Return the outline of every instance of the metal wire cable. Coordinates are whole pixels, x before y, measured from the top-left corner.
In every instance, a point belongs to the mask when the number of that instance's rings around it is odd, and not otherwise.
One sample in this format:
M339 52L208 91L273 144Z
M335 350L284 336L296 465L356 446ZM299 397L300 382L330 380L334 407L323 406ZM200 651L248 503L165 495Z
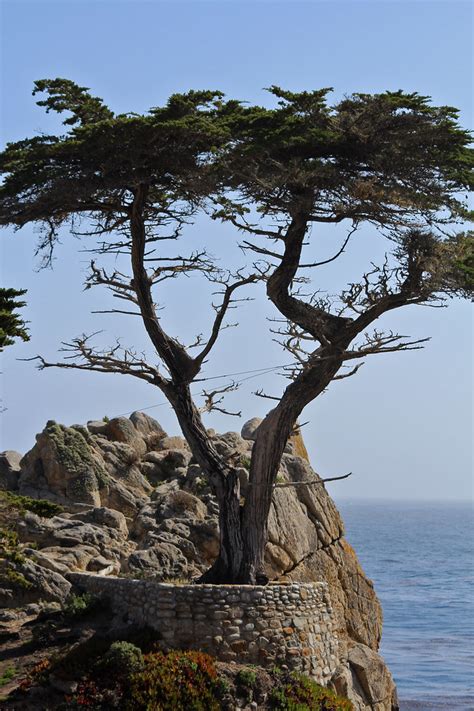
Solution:
M264 368L241 371L199 379L193 382L204 382L212 380L223 379L239 375L252 374L247 377L241 379L235 384L237 385L259 376L264 375L277 370L291 366L293 364L282 364L284 365L271 366ZM117 417L121 417L129 415L135 411L145 411L165 406L168 405L171 409L171 405L166 401L154 405L135 409L115 416Z

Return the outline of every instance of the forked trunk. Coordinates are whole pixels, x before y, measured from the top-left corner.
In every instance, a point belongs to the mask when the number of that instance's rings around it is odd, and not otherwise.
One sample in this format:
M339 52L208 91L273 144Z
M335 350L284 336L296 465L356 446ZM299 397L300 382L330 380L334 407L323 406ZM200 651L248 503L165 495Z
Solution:
M240 485L237 473L218 453L202 422L199 412L193 402L188 385L174 385L167 394L172 404L186 439L197 461L208 477L219 504L219 520L220 552L214 564L199 578L198 582L220 584L265 584L268 580L264 571L264 557L268 534L268 520L274 485L277 476L285 446L305 405L321 393L334 377L342 362L333 353L331 358L324 359L316 366L301 373L294 382L289 385L279 403L260 424L252 453L249 482L244 505L241 505Z

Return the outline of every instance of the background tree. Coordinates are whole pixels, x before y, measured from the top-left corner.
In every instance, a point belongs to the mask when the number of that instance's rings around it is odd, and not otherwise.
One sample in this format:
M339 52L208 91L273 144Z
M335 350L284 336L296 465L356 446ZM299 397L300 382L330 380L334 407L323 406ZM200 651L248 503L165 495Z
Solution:
M25 322L16 311L27 304L23 301L18 301L18 299L27 293L26 290L18 290L11 288L6 288L0 287L0 350L9 345L13 345L15 337L28 342L29 338Z
M27 293L26 290L18 290L11 288L0 287L0 353L7 346L14 344L16 338L20 338L24 341L28 341L29 337L25 322L16 311L26 305L26 303L17 299ZM0 399L0 413L5 412L7 408L3 407Z
M455 109L430 106L428 99L414 94L353 95L331 108L327 103L328 90L295 94L272 88L279 102L276 108L248 107L209 91L172 96L166 107L153 109L146 116L114 115L101 101L68 80L38 81L35 90L47 92L40 104L51 110L71 113L65 123L73 128L64 136L42 136L8 145L0 160L5 180L0 192L0 224L20 227L32 221L44 226L40 247L48 262L60 226L67 222L73 232L80 233L79 217L94 225L84 233L99 239L94 250L103 256L130 257L131 275L92 263L86 286L106 285L117 298L133 304L163 365L159 369L132 350L117 345L102 351L95 349L86 335L65 346L68 361L54 364L40 358L40 367L56 366L133 375L160 388L171 403L194 456L208 476L220 505L220 555L203 580L217 582L264 582L263 559L271 498L283 450L302 410L334 380L356 373L359 364L345 373L344 364L371 354L419 348L423 340L408 341L398 334L367 330L383 314L408 304L432 303L444 295L472 293L472 236L448 231L468 215L459 193L471 185L472 152L468 149L469 134L458 126ZM251 459L249 488L242 506L237 471L216 452L189 389L217 340L237 289L259 280L266 281L267 295L285 321L278 330L284 347L296 358L290 384L259 427ZM198 356L191 357L188 349L164 331L151 291L166 280L196 270L222 287L222 295L207 342L197 338ZM184 223L201 207L214 204L214 217L230 221L248 236L270 240L281 248L245 239L243 246L265 260L233 275L219 270L206 252L166 257L161 242L177 238ZM300 269L317 269L341 256L363 223L374 225L392 249L380 266L373 265L334 299L317 292L304 298ZM314 222L347 224L349 232L330 260L304 262L303 246L317 237L310 229ZM208 393L208 409L215 404L218 393Z

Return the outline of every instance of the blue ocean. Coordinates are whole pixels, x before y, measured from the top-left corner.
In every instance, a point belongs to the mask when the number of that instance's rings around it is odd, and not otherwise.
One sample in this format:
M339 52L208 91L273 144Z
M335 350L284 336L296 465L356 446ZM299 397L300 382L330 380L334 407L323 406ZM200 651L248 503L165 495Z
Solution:
M474 711L474 511L471 504L447 504L392 502L366 502L342 500L336 502L345 522L347 538L356 550L365 572L373 581L384 610L384 628L381 651L395 679L398 689L401 711Z

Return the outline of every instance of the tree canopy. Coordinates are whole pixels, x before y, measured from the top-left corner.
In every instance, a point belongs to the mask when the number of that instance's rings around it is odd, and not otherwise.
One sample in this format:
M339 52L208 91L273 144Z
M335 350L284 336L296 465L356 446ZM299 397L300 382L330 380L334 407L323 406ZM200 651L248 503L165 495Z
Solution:
M408 305L436 303L450 295L473 296L473 234L464 230L469 214L465 193L473 186L473 154L469 133L459 125L456 108L432 105L429 98L415 93L352 94L331 106L328 89L297 93L270 87L271 107L248 105L211 90L172 95L166 104L143 114L115 114L99 99L67 79L37 81L34 92L46 95L37 103L48 111L67 112L64 134L39 136L8 144L0 158L4 181L0 189L0 225L20 227L32 222L44 228L39 250L49 264L60 226L95 241L86 287L105 286L132 311L113 311L138 314L161 363L152 365L132 349L118 344L99 351L85 334L65 345L68 360L53 363L40 356L39 367L63 367L131 375L157 386L169 400L196 459L210 480L220 506L221 553L204 580L227 582L264 581L264 553L270 504L284 447L306 405L321 394L332 381L354 375L366 355L421 348L425 339L411 340L391 331L370 330L381 315ZM258 393L277 402L259 426L251 457L249 486L242 498L237 468L217 451L189 389L219 338L238 291L258 282L264 284L280 325L276 330L282 346L293 356L294 366L286 372L291 382L279 396ZM169 279L197 272L217 286L220 298L208 336L196 339L197 356L165 330L155 300ZM243 250L255 260L236 270L220 267L205 250L184 255L166 250L170 239L174 245L184 227L201 210L238 228ZM387 249L383 263L372 262L336 295L321 294L317 282L319 270L348 251L363 225L370 225ZM340 224L343 233L330 258L304 261L305 248L318 242L317 224ZM229 386L206 393L205 412L217 407ZM107 257L129 256L128 271L102 265ZM302 286L309 283L316 281L314 293L305 294Z

